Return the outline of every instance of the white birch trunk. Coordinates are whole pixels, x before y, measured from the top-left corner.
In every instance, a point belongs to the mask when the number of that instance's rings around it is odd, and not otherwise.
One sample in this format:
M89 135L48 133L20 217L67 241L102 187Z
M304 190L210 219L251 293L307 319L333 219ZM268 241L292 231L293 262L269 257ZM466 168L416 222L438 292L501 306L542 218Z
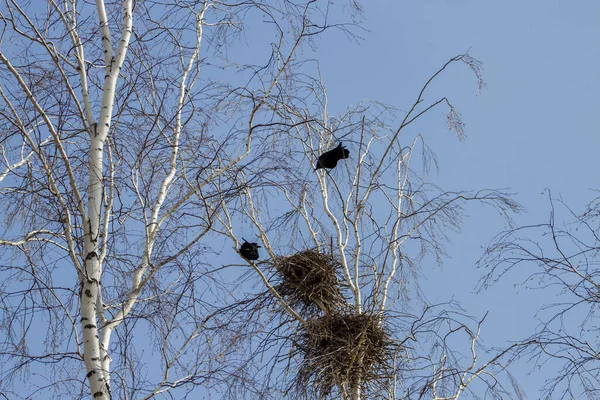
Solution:
M81 308L82 318L81 317L84 345L84 359L93 398L110 398L108 375L110 371L102 368L102 360L107 356L106 351L101 351L97 326L98 316L96 308L100 289L101 265L99 257L99 233L102 190L103 144L97 134L90 139L90 150L87 218L85 232L85 275L82 279Z
M97 0L96 4L102 35L106 75L102 95L102 105L98 122L89 128L90 141L89 156L89 172L87 212L85 220L85 269L81 284L81 321L83 333L84 357L91 392L94 399L110 399L110 358L108 354L109 334L103 334L101 342L98 323L105 321L101 298L101 285L102 263L100 256L100 229L103 189L103 167L104 145L110 128L115 96L115 92L120 70L124 62L132 30L132 0L123 0L123 19L120 38L115 55L113 51L109 26L103 0Z
M360 400L361 396L360 383L357 383L353 385L352 390L352 400Z

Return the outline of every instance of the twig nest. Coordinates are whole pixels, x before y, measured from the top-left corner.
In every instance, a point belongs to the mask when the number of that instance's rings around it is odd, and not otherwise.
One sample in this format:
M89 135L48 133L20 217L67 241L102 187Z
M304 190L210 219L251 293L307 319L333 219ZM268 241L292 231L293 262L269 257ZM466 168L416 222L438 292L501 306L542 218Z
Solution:
M338 274L341 267L340 263L330 255L321 253L312 249L308 249L289 256L282 256L275 259L273 263L276 269L276 289L293 308L301 315L311 317L321 313L328 313L338 311L347 304L341 290L341 284Z
M368 392L369 387L389 378L390 361L393 357L395 345L384 329L381 316L365 314L329 314L317 319L309 320L302 329L297 346L297 350L304 355L295 383L298 389L303 388L307 389L319 398L328 395L336 386L349 389L358 384Z

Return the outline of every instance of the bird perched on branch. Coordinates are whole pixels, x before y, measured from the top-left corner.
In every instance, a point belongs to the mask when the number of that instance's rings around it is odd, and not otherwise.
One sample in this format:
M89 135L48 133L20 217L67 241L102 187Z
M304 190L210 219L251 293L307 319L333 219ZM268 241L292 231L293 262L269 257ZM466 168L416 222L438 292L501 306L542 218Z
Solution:
M349 157L349 151L343 146L341 141L337 147L322 154L318 157L318 159L315 170L322 168L326 168L331 169L336 167L337 163L340 159L345 159Z
M239 250L240 254L246 259L252 261L256 260L259 258L259 254L258 250L261 246L256 243L252 242L252 243L248 242L245 238L244 241Z

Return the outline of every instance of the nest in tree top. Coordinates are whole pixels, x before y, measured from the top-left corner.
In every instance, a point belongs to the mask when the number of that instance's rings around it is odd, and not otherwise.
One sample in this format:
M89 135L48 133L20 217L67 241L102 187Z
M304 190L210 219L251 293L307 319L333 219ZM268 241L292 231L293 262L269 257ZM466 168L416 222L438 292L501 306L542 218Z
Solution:
M337 386L349 391L354 385L359 384L364 391L389 377L390 361L393 357L395 345L382 326L382 320L380 316L365 314L354 314L348 315L330 314L323 317L307 321L301 332L297 350L304 356L297 375L295 383L297 388L311 391L318 399L328 395Z
M310 249L302 251L290 256L278 257L274 263L277 271L276 276L277 281L276 289L288 303L302 315L307 316L317 315L321 311L327 313L338 310L347 303L342 294L337 272L340 268L340 264L329 255L320 253L315 250Z

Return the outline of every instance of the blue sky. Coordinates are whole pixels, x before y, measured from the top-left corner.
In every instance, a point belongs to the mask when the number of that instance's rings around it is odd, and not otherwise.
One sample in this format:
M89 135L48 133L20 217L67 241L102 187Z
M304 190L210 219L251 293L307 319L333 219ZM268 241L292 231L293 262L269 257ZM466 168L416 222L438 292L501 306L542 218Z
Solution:
M471 95L476 86L468 70L456 68L437 83L438 92L448 96L461 111L467 124L468 141L460 143L443 130L445 124L434 123L422 128L430 144L440 143L438 154L443 167L440 173L440 181L461 186L510 187L524 195L535 197L545 187L579 198L574 192L594 186L585 172L592 172L597 163L590 153L600 142L599 136L594 134L599 121L598 104L600 47L595 43L599 29L600 5L592 1L577 2L577 9L569 2L540 1L499 3L471 1L408 2L382 1L366 5L365 41L359 45L346 42L331 34L322 43L319 57L332 104L344 104L344 99L360 100L365 97L382 101L400 108L409 106L422 82L447 59L468 49L473 56L484 63L484 78L488 87L478 96Z
M433 94L447 95L461 113L466 124L467 139L462 143L447 129L441 109L411 128L422 133L438 157L441 170L431 178L447 190L491 188L509 188L526 211L515 218L517 225L548 222L549 206L544 188L561 197L578 212L596 195L589 190L597 187L600 112L600 47L597 42L600 32L600 3L591 1L454 1L373 1L364 3L366 32L359 33L365 39L359 44L348 41L343 35L329 33L319 44L318 56L332 109L341 108L366 98L379 100L404 110L411 105L424 81L448 59L467 50L483 63L486 88L476 96L476 81L468 69L456 66L437 82ZM554 300L554 293L527 290L514 284L524 281L529 272L515 273L487 292L475 294L474 288L483 271L475 266L485 247L507 225L491 209L470 206L460 234L452 235L453 243L447 248L450 256L442 266L423 267L425 290L431 301L459 300L466 310L477 317L490 312L482 333L487 345L500 345L529 335L537 323L534 315L540 305ZM528 398L534 398L548 371L526 376L527 369L523 362L515 371Z

